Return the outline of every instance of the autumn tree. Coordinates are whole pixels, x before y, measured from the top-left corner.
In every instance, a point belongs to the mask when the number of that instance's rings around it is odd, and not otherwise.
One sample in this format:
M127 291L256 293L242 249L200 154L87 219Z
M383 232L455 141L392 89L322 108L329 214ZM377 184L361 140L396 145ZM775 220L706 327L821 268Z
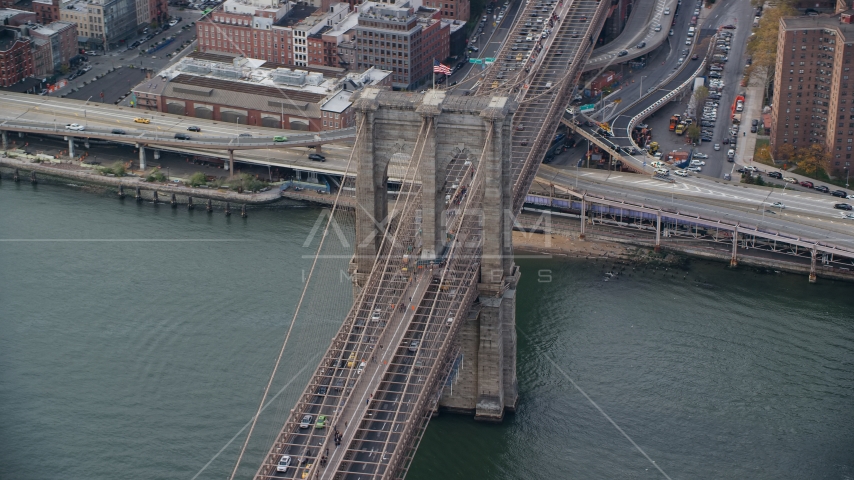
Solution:
M772 158L769 146L765 145L764 146L757 148L754 154L754 161L765 164L769 165L773 165L773 158Z
M747 45L747 52L752 58L752 65L744 72L749 76L755 74L765 74L765 96L770 97L769 89L773 79L776 61L780 21L782 17L799 15L797 11L788 4L781 3L776 6L764 9L758 27L754 30L754 34L749 39Z
M814 143L812 145L798 149L795 158L799 169L806 175L811 176L815 176L816 172L820 170L826 170L829 163L829 156L826 152L822 144Z
M784 143L777 147L777 158L784 160L792 159L795 154L795 150L791 143Z

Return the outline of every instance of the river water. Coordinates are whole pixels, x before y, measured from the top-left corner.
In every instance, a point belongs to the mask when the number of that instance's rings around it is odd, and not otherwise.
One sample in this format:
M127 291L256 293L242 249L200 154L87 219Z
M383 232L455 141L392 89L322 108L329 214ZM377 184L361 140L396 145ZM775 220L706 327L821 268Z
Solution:
M0 185L0 479L40 479L55 475L70 479L155 478L226 478L234 464L243 435L237 435L252 416L293 313L315 243L310 240L321 209L305 208L251 210L249 220L120 200L66 186L16 184L4 179ZM700 478L854 478L854 285L822 280L810 286L804 276L762 273L692 260L687 270L628 269L617 279L605 281L610 262L518 258L523 273L517 307L520 404L518 412L499 425L483 425L461 416L442 415L432 421L409 473L409 479ZM273 393L281 392L262 417L239 474L249 478L349 306L350 286L329 273L317 275L321 287L307 303L317 314L295 325ZM324 270L346 269L346 255L327 260Z

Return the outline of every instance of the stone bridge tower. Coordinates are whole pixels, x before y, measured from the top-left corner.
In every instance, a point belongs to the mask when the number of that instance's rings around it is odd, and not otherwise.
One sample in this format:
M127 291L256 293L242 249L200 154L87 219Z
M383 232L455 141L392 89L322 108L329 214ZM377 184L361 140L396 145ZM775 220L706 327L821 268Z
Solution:
M510 176L510 152L513 114L516 104L507 97L475 97L451 95L435 89L422 94L367 88L359 94L355 104L357 128L362 128L357 144L358 163L356 185L356 251L350 269L357 294L369 275L381 241L382 229L389 215L388 188L390 167L408 162L420 134L426 135L417 178L422 184L421 225L422 244L421 259L432 259L442 252L447 238L445 186L448 164L457 154L480 160L484 184L482 215L484 241L476 303L460 328L456 341L461 347L460 365L453 390L446 388L439 406L461 413L474 413L477 419L500 422L505 411L514 411L517 400L516 362L515 297L519 272L512 260L512 180Z

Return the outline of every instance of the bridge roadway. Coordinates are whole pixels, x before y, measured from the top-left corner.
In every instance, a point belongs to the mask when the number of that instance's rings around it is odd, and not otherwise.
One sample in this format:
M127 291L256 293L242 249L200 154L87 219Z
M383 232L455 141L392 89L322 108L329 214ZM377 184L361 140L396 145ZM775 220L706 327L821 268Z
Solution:
M0 130L61 135L83 139L94 138L135 145L140 144L152 147L193 148L225 151L305 147L333 143L351 142L355 136L355 128L351 128L318 132L290 131L254 126L244 126L216 121L157 112L140 110L112 105L7 92L0 92ZM65 130L65 124L76 123L85 126L85 131ZM189 134L191 140L181 140L173 138L176 133ZM286 136L287 142L274 142L273 136ZM200 126L201 132L187 132L189 126ZM134 118L144 118L150 120L149 124L135 122ZM113 134L114 129L124 130L125 134ZM253 137L240 137L241 132Z
M584 68L585 71L604 69L613 64L626 62L647 54L654 50L667 40L677 9L684 8L678 4L678 0L636 0L632 5L632 11L621 34L604 46L594 50ZM686 10L693 7L691 0L685 0ZM639 49L635 47L642 42L646 42L645 46ZM620 57L619 52L626 49L627 55ZM682 45L681 37L674 35L673 39L680 39L679 45ZM655 32L656 25L661 25L661 31ZM670 9L669 16L663 13L666 8ZM690 20L690 15L686 15L685 24Z

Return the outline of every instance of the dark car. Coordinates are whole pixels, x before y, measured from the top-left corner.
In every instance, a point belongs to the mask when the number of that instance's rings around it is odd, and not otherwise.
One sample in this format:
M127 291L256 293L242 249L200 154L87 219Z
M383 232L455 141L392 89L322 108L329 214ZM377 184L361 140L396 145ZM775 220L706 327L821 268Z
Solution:
M125 135L126 133L124 130L120 129L112 129L111 133L114 134L121 135Z
M755 126L751 126L750 132L753 133L757 133L757 127Z
M846 192L841 190L837 190L832 192L831 191L831 195L837 197L843 198L847 198L848 196Z
M191 136L187 134L181 133L176 133L174 136L175 139L186 140L190 140L191 138Z
M807 181L802 181L801 180L800 185L807 188L813 188L814 186L815 185L811 182Z
M783 176L782 173L774 171L772 171L767 174L769 177L778 179L782 179Z
M313 161L325 162L325 156L318 154L314 153L310 153L308 156L309 159Z
M646 42L639 42L641 43L637 44L636 48L641 49L645 47L646 46Z
M247 133L243 133L239 134L239 137L247 137L251 138L252 136L251 134Z
M823 185L819 185L814 187L814 190L820 192L825 193L829 193L829 191L830 191L828 187Z
M622 50L618 53L618 57L626 56L629 53L625 50Z
M186 130L194 132L199 132L201 131L200 127L196 126L190 126L186 128L188 129Z
M691 59L694 60L698 60L699 57L698 54L693 54L695 55L692 55Z
M835 210L836 209L846 210L851 211L853 207L849 204L845 203L838 203L834 205Z
M756 125L757 127L759 123L758 119L753 119L751 123L751 125L755 127Z

